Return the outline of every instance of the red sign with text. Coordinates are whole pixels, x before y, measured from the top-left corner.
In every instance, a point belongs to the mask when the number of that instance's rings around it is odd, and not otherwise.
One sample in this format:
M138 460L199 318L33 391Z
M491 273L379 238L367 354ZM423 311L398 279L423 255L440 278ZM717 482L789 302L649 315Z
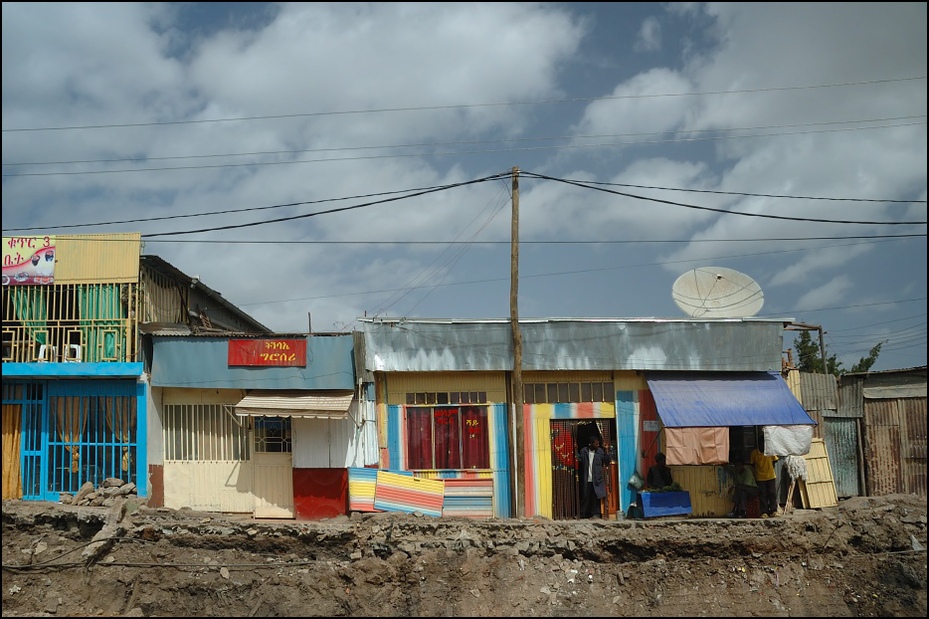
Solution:
M303 339L260 339L256 340L230 340L228 344L228 366L267 366L306 367L307 351L307 341Z

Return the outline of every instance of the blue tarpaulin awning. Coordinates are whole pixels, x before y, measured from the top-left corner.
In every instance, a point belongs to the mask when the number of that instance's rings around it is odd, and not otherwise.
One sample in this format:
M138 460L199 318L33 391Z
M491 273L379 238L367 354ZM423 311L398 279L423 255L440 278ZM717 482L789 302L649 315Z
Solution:
M784 379L776 372L646 372L646 379L656 404L658 414L664 427L703 427L789 425L817 425L793 394Z

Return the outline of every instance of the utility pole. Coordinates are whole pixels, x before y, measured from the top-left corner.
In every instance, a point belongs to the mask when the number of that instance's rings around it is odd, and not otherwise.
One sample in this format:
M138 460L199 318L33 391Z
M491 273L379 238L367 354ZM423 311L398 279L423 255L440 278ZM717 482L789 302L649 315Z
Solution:
M513 413L514 455L513 453L514 490L513 494L517 518L525 517L525 505L521 492L525 487L524 400L521 370L522 362L522 339L519 325L518 306L519 207L518 167L513 166L512 171L512 216L511 239L511 279L510 302L511 325L513 344L513 368L511 384Z
M821 324L818 328L819 334L819 338L820 350L822 359L823 367L823 373L828 375L829 369L827 363L827 358L825 346L824 341L824 332Z

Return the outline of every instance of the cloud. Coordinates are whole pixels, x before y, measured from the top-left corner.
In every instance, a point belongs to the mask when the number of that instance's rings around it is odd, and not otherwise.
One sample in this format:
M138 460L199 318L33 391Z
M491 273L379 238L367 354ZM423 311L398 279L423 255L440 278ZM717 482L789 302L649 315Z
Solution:
M639 52L652 52L661 49L661 28L659 20L655 17L648 17L643 21L639 31L639 36L635 44L634 49Z

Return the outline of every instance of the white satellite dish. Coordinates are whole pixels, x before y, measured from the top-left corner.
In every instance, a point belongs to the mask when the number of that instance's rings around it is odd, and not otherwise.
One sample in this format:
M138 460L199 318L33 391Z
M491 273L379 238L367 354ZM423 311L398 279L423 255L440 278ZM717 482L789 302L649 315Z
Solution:
M759 285L749 276L731 269L720 267L700 267L682 274L672 285L672 296L677 306L688 315L695 318L726 318L755 316L761 309L764 301L764 295Z

